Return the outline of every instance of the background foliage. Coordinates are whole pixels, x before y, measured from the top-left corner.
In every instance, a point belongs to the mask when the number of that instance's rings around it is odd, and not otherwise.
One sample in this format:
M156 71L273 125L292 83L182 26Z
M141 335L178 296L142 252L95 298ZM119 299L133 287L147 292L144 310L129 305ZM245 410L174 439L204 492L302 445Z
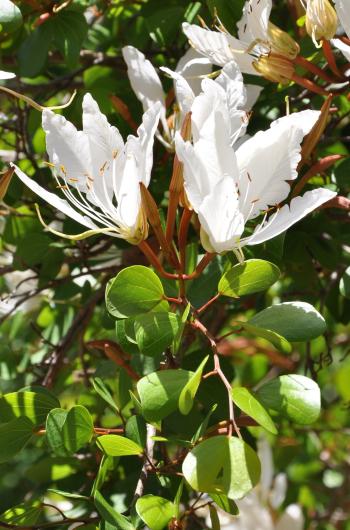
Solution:
M142 319L132 328L107 312L104 301L106 283L126 266L147 264L139 250L109 236L99 236L73 244L44 232L33 207L36 198L14 177L1 210L1 287L0 386L5 395L27 387L36 392L34 404L26 403L38 432L20 453L16 450L28 440L28 426L23 416L18 425L19 436L7 437L7 430L0 424L0 506L1 520L13 525L41 527L63 517L51 505L59 505L65 517L88 522L85 528L95 528L100 523L90 499L91 489L104 492L95 496L95 504L104 521L100 528L130 528L106 512L106 500L120 514L131 505L142 466L139 448L144 446L145 425L128 390L135 392L135 380L158 369L160 363L171 362L163 353L182 324L176 317L170 322L165 342L156 348L145 332ZM304 373L319 383L322 394L322 416L310 427L292 423L286 416L278 421L278 436L271 436L276 470L287 472L289 485L286 503L299 502L306 516L306 527L323 530L350 529L347 519L350 505L349 441L350 363L349 350L350 280L350 227L348 213L343 210L324 210L310 216L276 239L247 251L247 258L272 260L283 274L268 290L236 299L223 296L203 317L212 334L221 335L230 330L231 320L246 320L273 303L300 300L313 304L327 321L327 332L305 343L293 342L290 354L281 352L250 329L222 340L220 351L225 375L238 385L252 388L268 374ZM140 123L141 105L131 91L120 49L128 43L142 50L154 65L174 67L188 45L180 27L183 20L193 22L198 14L210 24L215 7L223 24L232 32L241 14L243 1L131 0L76 0L62 4L50 1L25 0L14 2L18 9L6 18L6 2L0 1L0 43L2 67L19 75L7 85L45 105L60 105L76 89L75 101L62 113L80 127L82 96L90 91L110 120L125 135L131 132L130 122ZM44 186L55 188L49 168L45 167L45 141L39 112L1 93L0 134L1 165L5 170L10 161L19 160L22 168ZM210 410L209 427L227 417L226 391L219 380L208 378L200 386L195 407L185 416L174 405L163 421L163 435L172 441L167 445L158 443L158 458L165 466L169 455L181 455L177 445L191 439ZM282 87L256 77L254 81L264 87L250 121L248 133L268 127L271 120L285 113L285 95L289 95L291 110L320 109L324 99L294 86ZM345 95L334 97L329 121L316 155L348 154L350 102ZM218 281L233 259L229 255L215 259L200 278L192 282L187 296L197 309L215 294ZM154 169L150 189L158 204L165 206L173 158L156 142ZM106 434L109 429L126 429L132 448L121 441L122 456L103 457L91 440L92 424ZM191 328L185 334L180 351L181 368L194 371L210 351L206 342L193 336ZM344 158L324 174L316 175L310 184L326 184L346 197L350 193L349 158ZM304 56L316 53L311 40L294 26L286 2L276 1L271 19L286 30L298 32ZM181 480L175 473L149 477L145 491L174 501ZM77 232L78 226L42 204L45 220L62 221L66 232ZM200 251L194 229L188 247L188 261L194 263ZM46 420L65 429L51 429L50 439L40 435L48 411L54 409ZM125 120L112 97L117 95L128 107L131 119ZM260 427L245 428L245 437L254 448ZM2 401L0 406L1 424L16 420ZM17 271L12 299L6 302L6 294L11 288L8 274ZM200 528L202 522L195 514L190 514L188 528ZM164 279L163 286L168 296L174 296L172 283ZM181 503L188 504L190 494L185 487ZM81 427L72 438L70 424L75 430L79 418ZM164 77L164 86L171 91L171 81ZM67 528L66 524L55 523L55 528ZM6 512L19 503L23 508Z

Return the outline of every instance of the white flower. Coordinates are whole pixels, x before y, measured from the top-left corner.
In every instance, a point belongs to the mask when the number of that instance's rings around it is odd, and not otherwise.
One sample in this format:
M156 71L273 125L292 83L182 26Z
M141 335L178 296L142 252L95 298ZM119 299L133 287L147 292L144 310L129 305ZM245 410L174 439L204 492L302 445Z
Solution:
M290 203L279 209L278 205L288 197L290 190L288 182L297 178L297 166L300 160L301 143L304 135L308 133L319 117L319 112L309 110L289 115L273 122L268 130L259 132L240 145L235 152L232 146L237 135L237 124L231 118L228 94L216 83L208 79L202 82L203 94L197 97L192 107L193 142L184 142L180 134L176 134L176 151L180 161L184 162L184 184L188 199L199 218L201 225L201 238L203 246L207 251L220 253L241 248L246 245L255 245L277 236L317 207L334 197L336 194L326 189L315 189L293 199ZM251 235L242 238L246 223L261 214L265 213L263 220ZM269 208L276 206L275 212L268 217Z
M242 19L238 22L238 38L233 37L222 28L218 31L213 31L191 24L183 23L183 31L196 51L209 58L212 63L221 66L232 60L236 61L242 72L257 75L256 67L260 56L265 56L272 52L282 55L289 59L293 59L299 53L299 48L297 44L288 34L272 24L269 20L273 0L247 0L244 6Z
M54 114L51 110L44 110L42 123L46 134L47 149L55 180L67 201L46 190L15 166L17 176L32 190L57 209L89 229L78 236L59 235L74 239L82 238L97 233L106 232L113 236L123 238L132 243L137 244L147 236L147 224L141 204L139 184L149 185L153 160L153 149L154 135L160 115L160 106L157 102L145 112L142 123L137 132L137 136L130 135L125 144L117 128L109 124L90 94L86 94L83 101L83 130L79 131L61 115ZM49 227L53 233L59 233Z
M38 308L43 295L39 295L30 297L21 304L15 307L18 302L21 298L21 296L37 289L38 284L34 271L30 270L20 271L14 270L14 271L3 274L3 279L5 283L6 291L0 294L0 316L12 312L22 311L27 312L32 311ZM0 257L0 266L12 265L13 259L13 254L7 251L3 251ZM0 234L2 231L0 227Z
M349 3L345 0L334 0L336 11L341 25L349 39L350 37L350 14ZM346 59L350 62L350 46L339 39L333 39L332 44L338 48L342 52Z

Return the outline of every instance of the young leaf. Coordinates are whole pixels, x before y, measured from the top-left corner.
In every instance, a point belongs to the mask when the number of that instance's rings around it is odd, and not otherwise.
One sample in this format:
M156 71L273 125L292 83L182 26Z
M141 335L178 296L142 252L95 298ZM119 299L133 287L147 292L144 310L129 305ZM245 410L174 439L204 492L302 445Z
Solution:
M149 527L150 530L163 530L175 515L175 505L170 501L161 497L152 495L144 495L137 500L136 505L136 511L145 524Z
M47 417L46 422L46 434L47 440L53 452L58 456L66 456L70 453L65 446L64 441L63 430L63 426L66 420L68 413L69 412L65 410L60 408L56 408L51 410Z
M226 495L222 494L212 494L214 493L210 494L210 495L212 499L217 505L219 508L228 513L232 515L237 515L239 512L238 506L236 504L233 500L228 498Z
M260 425L273 434L277 434L277 430L271 418L266 410L247 388L241 387L237 387L232 389L231 393L233 402L244 412L256 421Z
M45 390L40 392L24 391L10 393L3 395L0 399L0 421L5 422L9 421L17 417L24 416L28 418L33 424L38 426L44 423L48 414L51 409L59 407L60 405L59 401L50 393Z
M258 259L252 259L236 265L226 272L219 281L218 290L220 294L235 298L242 296L247 295L266 290L277 281L280 276L280 269L275 265L267 261Z
M306 425L315 422L319 416L321 408L321 404L320 389L316 382L309 378L298 374L293 374L289 375L284 375L272 380L261 387L257 392L258 399L266 408L271 409L297 423Z
M272 344L278 349L285 353L289 353L292 351L292 347L290 343L283 337L277 333L268 329L263 328L255 326L250 323L252 321L246 322L235 321L235 324L241 325L244 330L253 335L257 337L260 337L268 341Z
M190 312L191 306L189 302L186 307L181 316L181 323L176 334L174 338L173 343L171 348L173 355L176 355L180 347L181 343L182 336L185 328L186 322L188 318Z
M207 429L210 418L216 409L218 405L214 404L209 411L206 416L202 423L199 426L192 438L191 441L193 444L195 443L203 436Z
M183 388L179 397L179 409L182 414L187 415L191 410L193 406L194 399L200 384L203 370L208 360L209 356L206 356L201 363L191 378L186 384L184 388Z
M141 447L146 447L147 431L147 426L145 421L143 417L139 415L132 415L128 420L125 427L125 433L128 438L133 441Z
M193 372L188 371L181 369L171 369L152 373L142 378L137 384L137 389L141 400L142 413L147 421L158 421L164 418L173 412L178 408L178 401L182 390L193 375Z
M221 528L220 520L215 507L211 503L209 506L209 512L211 524L211 529L214 530L220 530Z
M293 342L308 341L322 335L326 330L326 324L324 319L316 309L310 304L303 302L286 302L271 306L260 312L250 319L248 323L254 326L267 329L275 332L284 337L288 341Z
M94 389L107 404L118 414L119 414L119 410L109 390L101 378L97 377L91 380L94 388Z
M74 453L90 441L93 433L93 424L91 416L88 410L84 406L78 405L70 409L64 423L62 432L65 446L69 451Z
M96 443L99 448L108 456L112 456L115 457L120 456L137 455L142 454L143 450L139 445L132 440L122 436L116 435L110 434L112 435L104 435L97 438Z
M100 492L96 490L94 496L94 502L97 510L103 519L108 523L114 528L118 530L136 530L127 517L124 516L115 510L104 498Z
M203 492L225 494L231 499L239 499L245 496L257 483L260 477L260 462L257 455L253 449L242 440L235 437L228 438L225 436L215 436L205 440L193 448L188 454L183 462L182 469L184 475L187 481L193 489Z
M145 355L154 356L164 352L164 350L170 346L179 330L181 323L180 317L172 312L160 312L154 313L152 312L147 314L141 315L135 318L134 325L137 344L141 352Z
M124 269L107 285L106 292L106 303L108 311L114 316L121 318L125 318L135 316L152 310L159 311L168 311L169 305L164 299L164 292L162 284L159 278L152 270L147 267L138 265L135 265Z
M0 425L0 463L6 462L14 457L27 443L33 435L33 424L27 417L19 417Z

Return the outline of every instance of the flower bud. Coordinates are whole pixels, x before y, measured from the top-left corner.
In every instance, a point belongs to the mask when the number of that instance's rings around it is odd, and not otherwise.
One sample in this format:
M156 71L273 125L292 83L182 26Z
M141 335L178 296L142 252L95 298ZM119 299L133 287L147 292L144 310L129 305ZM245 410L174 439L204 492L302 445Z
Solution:
M294 73L294 65L289 59L282 55L277 54L273 52L267 55L262 55L258 60L253 62L253 66L262 76L271 81L284 84L288 84L290 81Z
M14 168L11 168L7 170L0 176L0 200L3 200L6 194L14 172Z
M328 0L307 0L306 17L305 25L308 33L317 46L317 41L322 39L329 40L333 38L336 32L338 23L338 19L336 11Z
M268 22L268 34L271 44L273 51L288 58L293 59L299 54L300 48L297 42L286 32L282 30L271 22Z

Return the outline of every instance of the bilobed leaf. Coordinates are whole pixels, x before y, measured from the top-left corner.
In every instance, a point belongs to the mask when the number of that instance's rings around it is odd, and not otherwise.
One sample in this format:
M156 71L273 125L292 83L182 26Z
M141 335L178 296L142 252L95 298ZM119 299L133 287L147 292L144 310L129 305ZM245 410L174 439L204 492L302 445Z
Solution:
M319 416L321 407L320 389L316 382L309 378L298 374L290 374L281 376L261 386L257 392L257 396L259 400L266 408L271 409L299 424L310 424L316 421Z
M236 504L233 500L228 498L226 495L222 494L212 494L210 495L212 499L215 502L219 508L228 513L232 515L237 515L239 512L238 506Z
M47 417L46 422L46 434L47 440L53 452L58 456L66 456L70 453L65 446L64 442L63 429L64 424L68 415L68 411L60 408L56 408L51 410Z
M271 306L260 312L250 319L248 323L254 326L267 329L276 332L288 341L293 342L306 341L311 340L323 334L326 330L326 324L324 319L316 309L311 305L305 302L286 302Z
M97 445L106 455L115 457L120 456L137 455L142 454L143 450L139 445L132 440L122 436L110 434L104 435L97 438L96 443Z
M59 401L50 393L45 390L36 392L28 391L13 392L3 395L0 399L0 421L5 422L9 421L17 417L24 416L28 418L34 425L40 425L44 423L48 414L51 409L59 407L60 405Z
M97 510L103 519L108 523L118 530L136 530L133 524L124 516L115 510L104 498L100 492L96 490L94 496L94 502Z
M344 297L349 298L350 298L350 267L348 267L343 274L341 279L340 281L339 288L340 292Z
M179 316L170 312L152 312L147 314L136 316L134 323L136 342L141 352L145 355L154 356L160 354L171 345L181 325L181 321Z
M93 433L93 424L91 416L88 410L84 406L78 405L71 408L68 413L63 426L63 438L65 447L71 452L76 452L90 441Z
M101 378L95 377L97 378L92 379L92 383L95 390L106 403L118 414L119 414L119 410L109 390Z
M12 1L8 0L0 0L0 28L2 31L7 33L15 31L23 22L22 15L20 10Z
M193 375L193 372L188 371L181 369L171 369L152 373L142 378L137 384L137 388L140 398L143 415L147 421L158 421L164 418L173 412L178 408L178 401L182 390Z
M270 416L266 410L260 402L253 395L247 388L241 387L237 387L232 389L231 393L233 402L244 412L249 416L254 419L257 423L273 434L277 434L277 430Z
M136 511L144 523L152 530L163 530L171 519L175 516L175 505L170 501L161 497L152 495L144 495L136 501Z
M258 259L252 259L236 265L225 273L220 280L218 286L218 291L223 295L235 298L246 295L266 290L277 281L280 275L280 272L277 266L267 261Z
M108 311L114 316L121 318L125 318L139 315L152 310L157 311L168 311L169 306L168 302L164 300L164 292L162 284L159 278L152 270L147 267L138 265L135 265L124 269L107 285L106 292L106 303Z
M239 499L245 496L257 483L260 477L260 462L257 455L253 449L242 440L236 437L216 436L205 440L193 448L187 455L183 463L182 468L183 473L187 481L194 490L210 493L224 494L231 499Z
M33 435L33 424L27 417L19 417L0 425L0 463L6 462L14 457L18 453L19 453L31 438Z
M235 321L236 325L241 325L244 330L253 335L267 340L277 348L283 352L288 353L292 352L292 347L290 343L283 337L277 333L268 329L263 328L255 326L248 322Z
M194 399L201 381L203 370L208 360L209 356L206 356L201 363L191 378L186 384L184 388L183 388L179 397L179 409L182 414L187 415L191 410L193 406Z

